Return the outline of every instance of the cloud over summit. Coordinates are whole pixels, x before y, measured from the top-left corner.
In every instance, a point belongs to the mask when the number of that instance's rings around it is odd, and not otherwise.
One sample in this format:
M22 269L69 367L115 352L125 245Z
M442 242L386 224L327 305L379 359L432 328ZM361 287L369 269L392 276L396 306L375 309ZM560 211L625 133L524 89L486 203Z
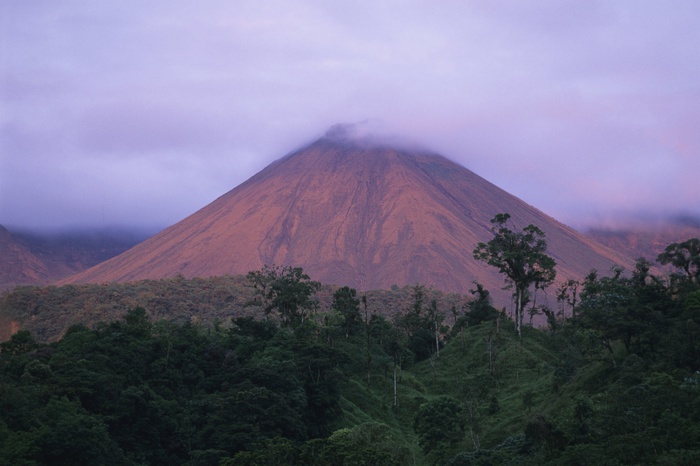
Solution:
M700 170L700 139L695 128L700 120L700 67L695 44L700 43L700 7L695 1L653 2L448 2L437 6L413 2L222 2L120 2L108 5L81 0L70 3L5 2L0 6L2 59L0 63L0 224L26 225L174 223L337 122L359 122L359 137L381 134L382 140L415 141L458 162L563 221L576 224L618 212L679 210L699 214L696 175Z

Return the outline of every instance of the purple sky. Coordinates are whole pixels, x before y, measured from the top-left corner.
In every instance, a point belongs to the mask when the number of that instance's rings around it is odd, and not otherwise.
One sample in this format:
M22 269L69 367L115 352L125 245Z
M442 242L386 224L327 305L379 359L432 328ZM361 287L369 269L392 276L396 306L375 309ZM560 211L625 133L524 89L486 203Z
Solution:
M613 218L662 213L700 215L700 3L696 1L619 0L449 1L159 1L0 1L0 224L17 227L114 226L167 226L194 212L290 151L324 133L332 124L368 120L373 131L405 137L447 156L565 223L579 228Z

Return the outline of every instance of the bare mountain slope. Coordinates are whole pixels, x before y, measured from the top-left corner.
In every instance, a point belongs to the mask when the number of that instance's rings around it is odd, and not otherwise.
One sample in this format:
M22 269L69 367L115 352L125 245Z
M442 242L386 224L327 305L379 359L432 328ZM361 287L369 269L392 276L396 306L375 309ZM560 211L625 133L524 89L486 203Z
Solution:
M30 284L44 282L50 277L50 273L45 263L20 242L16 240L8 230L0 225L0 291L6 290L18 284Z
M67 230L59 232L23 231L9 231L0 225L0 291L19 285L44 285L69 276L93 266L119 254L149 237L145 232L115 229L99 229Z
M326 283L348 285L362 290L417 283L434 286L445 291L467 292L477 279L492 289L499 289L504 282L497 272L471 258L477 242L491 239L490 220L496 213L509 212L515 229L533 223L545 231L560 277L581 278L593 268L606 272L613 264L631 265L629 259L587 238L464 168L439 155L401 150L349 140L341 136L328 136L275 162L245 182L187 218L120 255L70 278L63 283L122 281L165 277L181 274L187 277L246 273L268 264L302 266L312 278Z
M691 218L670 219L661 223L642 224L627 226L620 226L616 228L602 228L587 230L586 236L617 251L621 251L627 256L636 258L643 257L654 262L658 255L662 253L668 245L677 242L682 242L692 238L700 238L700 221Z

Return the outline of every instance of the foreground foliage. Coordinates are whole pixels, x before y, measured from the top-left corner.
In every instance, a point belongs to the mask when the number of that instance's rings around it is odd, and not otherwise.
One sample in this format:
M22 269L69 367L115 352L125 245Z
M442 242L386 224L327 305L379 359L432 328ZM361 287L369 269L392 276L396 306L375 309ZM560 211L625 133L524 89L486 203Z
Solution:
M593 272L579 283L568 282L561 287L560 314L549 312L547 330L523 326L519 338L515 323L490 305L489 293L478 284L471 301L459 303L437 298L419 285L405 293L401 310L393 314L373 312L383 304L344 286L328 296L328 311L314 313L313 292L319 288L299 269L275 269L249 278L275 293L236 295L229 302L262 300L268 315L238 315L226 321L167 320L139 304L123 310L120 319L88 325L73 324L57 342L41 342L24 329L0 346L0 465L122 464L249 465L271 464L336 465L448 464L453 465L546 464L587 465L650 464L669 465L700 464L700 287L697 282L697 259L690 241L666 250L680 271L666 278L652 275L649 261L640 259L634 271L613 270L609 277ZM178 278L188 303L205 302L212 293L235 294L235 290L208 290L201 296L193 295L190 281ZM451 329L444 326L448 313L453 316ZM173 287L173 280L160 286Z

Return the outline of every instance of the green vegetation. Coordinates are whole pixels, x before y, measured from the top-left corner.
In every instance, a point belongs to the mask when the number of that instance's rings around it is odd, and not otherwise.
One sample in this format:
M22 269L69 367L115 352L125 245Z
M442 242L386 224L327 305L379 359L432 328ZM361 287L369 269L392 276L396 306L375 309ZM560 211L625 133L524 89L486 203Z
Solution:
M524 311L531 298L530 288L534 286L534 292L543 289L552 283L556 277L555 262L551 257L546 254L547 244L544 238L544 232L537 227L531 224L524 228L522 232L515 232L510 229L508 224L510 214L498 214L491 220L494 237L487 243L479 243L473 253L474 258L483 261L497 268L505 277L506 281L514 290L513 295L515 306L515 317L517 332L520 337L523 323Z
M352 288L321 288L298 268L266 268L247 277L186 280L181 277L129 285L144 288L127 299L142 302L123 308L118 319L80 322L79 313L60 339L49 342L24 329L0 346L0 465L76 464L297 465L545 465L700 464L700 297L694 241L672 246L662 258L679 270L668 277L654 276L650 263L642 258L630 274L615 269L609 277L593 272L583 280L563 282L557 292L561 311L548 314L548 328L519 327L490 305L489 292L477 283L468 303L419 286L360 296ZM47 300L58 310L58 295L104 309L124 301L125 288L104 284L98 294L98 287L22 288L4 296L3 304L17 313L46 312ZM192 320L193 308L227 306L232 316L223 321L211 310ZM375 312L391 302L393 312Z
M157 280L145 280L123 283L89 284L39 287L35 286L19 286L0 296L0 318L17 322L20 328L29 330L37 341L50 342L60 339L71 325L81 324L91 328L100 322L120 320L126 310L140 306L145 308L153 320L165 319L177 323L189 322L210 327L216 325L229 326L232 317L253 316L258 318L279 317L279 310L272 307L265 313L270 301L264 300L246 275L230 275L188 279L181 276ZM414 287L407 286L399 288L395 286L388 290L369 290L365 294L367 306L362 308L363 316L365 311L390 318L406 309L412 299ZM299 308L304 313L310 313L314 309L322 311L330 309L337 287L321 286L306 306L313 309ZM425 299L435 299L441 308L460 307L467 299L463 296L427 289Z

